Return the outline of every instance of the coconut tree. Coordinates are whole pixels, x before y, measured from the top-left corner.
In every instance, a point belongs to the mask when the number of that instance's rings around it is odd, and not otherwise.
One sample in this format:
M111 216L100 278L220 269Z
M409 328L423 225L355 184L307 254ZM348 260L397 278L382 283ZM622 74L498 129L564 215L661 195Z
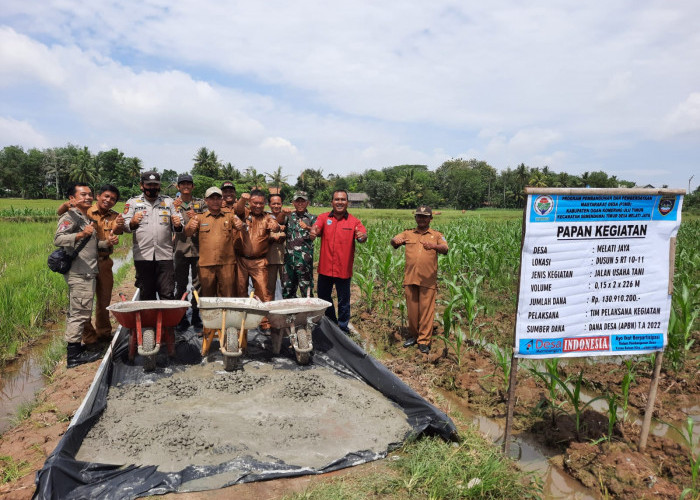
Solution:
M278 189L278 193L282 186L287 180L289 176L282 175L282 167L278 166L276 170L271 173L265 173L271 184Z
M78 152L74 162L69 166L69 177L71 181L82 183L91 184L95 182L96 174L96 167L92 156L87 147L84 147L84 149Z

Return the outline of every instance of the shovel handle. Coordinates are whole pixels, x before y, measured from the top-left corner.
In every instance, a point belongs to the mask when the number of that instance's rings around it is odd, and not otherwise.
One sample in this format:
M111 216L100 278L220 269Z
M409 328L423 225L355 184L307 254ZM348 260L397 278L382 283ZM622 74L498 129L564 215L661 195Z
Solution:
M197 303L198 307L200 306L200 301L198 292L193 287L192 291L193 295L194 296Z

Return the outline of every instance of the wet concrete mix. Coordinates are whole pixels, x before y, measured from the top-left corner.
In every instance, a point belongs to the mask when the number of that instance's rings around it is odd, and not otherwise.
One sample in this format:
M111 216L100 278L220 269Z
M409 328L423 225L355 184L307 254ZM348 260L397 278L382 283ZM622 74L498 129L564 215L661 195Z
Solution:
M411 431L404 412L381 394L363 382L339 376L324 367L315 366L303 371L276 369L270 364L259 362L246 363L241 371L225 372L219 362L192 366L169 377L143 379L137 384L122 384L110 388L107 408L85 438L76 459L90 462L120 464L157 465L161 471L178 471L190 465L203 466L221 464L244 456L266 462L281 462L302 467L321 468L352 452L363 450L384 453L391 444L403 441Z

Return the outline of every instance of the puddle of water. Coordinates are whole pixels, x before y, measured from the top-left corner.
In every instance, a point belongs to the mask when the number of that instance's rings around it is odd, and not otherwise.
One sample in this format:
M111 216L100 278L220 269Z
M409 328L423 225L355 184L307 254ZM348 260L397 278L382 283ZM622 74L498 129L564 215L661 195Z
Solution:
M0 435L10 428L20 406L34 400L37 392L44 388L46 380L41 371L41 358L46 345L52 340L55 335L63 335L62 331L51 330L34 345L25 352L21 357L5 366L0 371ZM131 248L123 257L115 259L113 266L113 273L117 272L123 265L131 263L133 252Z
M61 336L62 332L52 331L34 345L20 358L4 367L0 373L0 435L10 428L20 406L33 401L37 392L45 386L45 378L42 373L41 365L42 353L55 334Z
M536 472L543 481L545 498L552 499L594 500L598 498L597 492L589 489L573 478L569 476L550 464L548 460L553 454L537 442L533 436L522 434L515 434L510 449L511 456L518 461L519 466L526 472ZM447 391L439 391L448 403L451 410L456 409L480 431L495 443L502 443L505 423L505 418L501 421L473 413L459 397Z

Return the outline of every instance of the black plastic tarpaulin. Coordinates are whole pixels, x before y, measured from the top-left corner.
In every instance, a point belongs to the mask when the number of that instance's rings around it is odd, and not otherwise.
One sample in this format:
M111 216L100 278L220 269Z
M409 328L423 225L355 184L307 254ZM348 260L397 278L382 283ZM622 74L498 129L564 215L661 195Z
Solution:
M163 472L152 466L117 465L82 462L74 459L83 440L106 406L109 387L118 383L126 383L143 373L139 366L131 366L125 363L128 331L122 330L107 358L98 371L92 388L65 434L54 451L37 474L34 499L47 499L136 498L142 496L197 489L182 487L202 477L220 475L227 480L222 486L262 480L328 472L382 458L391 450L378 454L359 450L320 468L301 467L277 462L266 463L245 456L216 466L192 466L176 472ZM403 410L414 435L427 434L438 435L447 440L456 438L456 428L448 416L423 399L380 363L370 356L335 325L324 317L313 332L314 351L312 364L326 367L345 377L352 377L363 381L377 390ZM184 366L200 362L199 345L192 331L183 339L178 340L176 361ZM256 349L254 341L250 346L245 358L256 358L272 362L276 361L265 350ZM285 366L296 366L287 362Z

